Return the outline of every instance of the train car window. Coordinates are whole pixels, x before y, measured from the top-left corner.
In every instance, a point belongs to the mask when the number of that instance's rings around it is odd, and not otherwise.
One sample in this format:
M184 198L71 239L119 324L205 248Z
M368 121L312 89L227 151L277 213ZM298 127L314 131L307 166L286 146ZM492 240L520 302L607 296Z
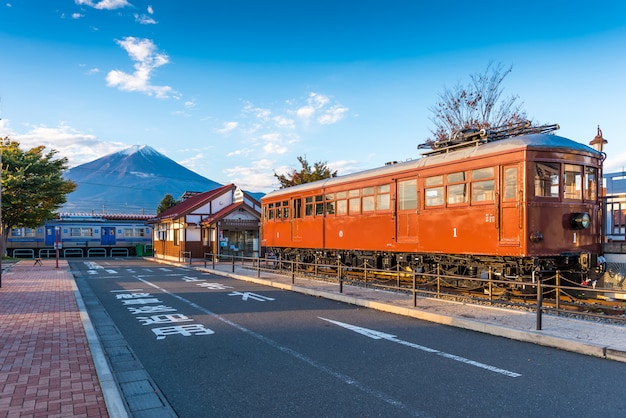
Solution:
M305 216L313 216L313 197L306 197L305 200Z
M292 203L293 209L293 217L294 219L298 219L302 218L302 200L298 198L299 199L294 199Z
M89 237L93 236L93 229L91 228L70 228L70 236L75 237Z
M347 213L347 193L345 192L337 192L335 196L336 200L336 214L339 215L346 215Z
M282 206L283 206L282 211L282 218L284 219L288 219L289 217L289 201L283 201Z
M535 179L535 196L540 197L559 197L560 169L560 163L548 163L536 162L535 165L536 170Z
M370 212L375 210L374 187L366 187L361 190L362 197L361 208L363 212Z
M472 170L472 181L486 179L495 177L494 176L494 168L493 167L489 167L485 168Z
M315 203L316 201L315 208L315 212L316 216L320 216L324 214L324 196L322 195L317 195L319 196L315 196Z
M447 190L447 204L458 204L467 202L467 184L455 184L453 185L448 185Z
M425 194L426 199L425 204L426 207L439 206L443 205L444 201L444 187L436 187L432 188L426 189Z
M564 164L564 199L574 199L578 200L582 199L582 184L583 180L582 173L582 166L569 164Z
M584 199L589 200L597 200L597 169L594 167L585 167L585 171L584 194Z
M376 210L381 211L390 210L390 184L383 185L377 186L376 203Z
M465 182L466 179L465 172L460 172L456 173L452 173L447 175L447 180L448 184Z
M426 178L424 181L426 187L443 185L443 176L435 176L433 177Z
M282 216L281 202L277 202L276 204L275 215L276 220L280 220Z
M465 172L459 172L457 173L452 173L447 175L447 204L457 204L466 203L468 200L467 186L465 182L466 177Z
M361 204L360 198L350 198L349 201L349 213L352 214L359 214L360 212L360 202Z
M494 177L494 167L486 167L488 168L477 169L472 171L471 196L471 202L476 203L492 201L494 200L494 190L495 190L493 177Z
M472 182L471 186L472 190L471 191L472 197L471 202L476 203L490 201L494 200L494 180L487 180L485 181Z
M23 229L21 228L15 228L11 229L11 235L14 237L21 237L23 234Z
M271 203L266 207L266 216L268 220L273 220L274 218L274 205L275 204Z
M516 195L517 185L517 167L507 167L504 171L504 185L503 200L513 200L517 199L517 193Z
M360 191L357 189L352 190L348 191L349 210L349 214L359 214L360 212Z
M334 215L335 211L334 193L330 193L325 195L325 200L326 200L325 204L326 212L325 210L326 215Z
M372 196L364 196L362 199L362 211L365 212L370 212L375 210L375 198L372 194Z
M417 180L415 179L398 182L398 210L412 210L417 209Z

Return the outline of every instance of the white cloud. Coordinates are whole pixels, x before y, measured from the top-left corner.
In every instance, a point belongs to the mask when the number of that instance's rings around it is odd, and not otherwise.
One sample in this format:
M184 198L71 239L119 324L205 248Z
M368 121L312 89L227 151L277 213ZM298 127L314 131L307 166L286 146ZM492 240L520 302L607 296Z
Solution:
M153 19L153 18L149 16L144 14L140 15L138 14L134 14L135 21L138 23L145 25L153 24L157 24L157 21Z
M274 161L263 159L254 161L248 167L238 166L231 168L225 169L224 172L231 182L246 190L253 191L269 190L278 188L278 183L274 177L272 167L274 165Z
M339 106L333 106L318 118L318 121L320 124L327 125L336 123L343 118L345 114L349 109L345 107Z
M147 8L147 12L150 14L153 14L154 12L153 8L150 4Z
M84 15L80 13L72 13L71 17L73 18L71 19L78 19L84 17Z
M307 120L308 120L313 116L315 112L315 108L312 106L308 105L300 108L296 110L296 115L302 119Z
M238 122L232 121L230 122L224 122L223 127L223 128L215 130L219 133L222 134L227 134L231 132L237 128L239 124Z
M58 151L57 156L68 158L68 164L71 167L95 160L103 156L129 147L127 144L116 142L105 142L100 140L96 136L79 131L63 123L55 127L48 127L44 125L30 126L28 132L24 134L17 134L10 129L8 121L4 120L0 120L0 137L8 136L13 140L19 142L22 149L30 149L41 145L45 146L47 150L54 150Z
M254 153L254 149L246 148L242 149L240 149L233 151L232 151L226 154L228 157L239 156L246 156L251 154Z
M331 105L331 99L325 95L313 92L307 97L306 104L297 108L294 113L303 121L308 124L314 118L316 118L317 122L323 125L328 125L336 123L343 118L349 109L348 108L337 104Z
M151 84L151 79L153 70L170 62L169 58L166 54L158 53L156 46L151 40L132 37L127 37L120 41L116 41L128 54L131 59L137 62L134 64L135 72L131 74L118 70L113 70L108 73L106 78L108 86L117 88L123 91L135 92L139 92L159 98L166 98L171 97L174 93L171 87L167 86L156 86Z
M112 10L122 8L129 6L132 6L128 1L124 0L102 0L98 2L94 2L91 0L75 0L75 4L88 6L96 9L103 10Z

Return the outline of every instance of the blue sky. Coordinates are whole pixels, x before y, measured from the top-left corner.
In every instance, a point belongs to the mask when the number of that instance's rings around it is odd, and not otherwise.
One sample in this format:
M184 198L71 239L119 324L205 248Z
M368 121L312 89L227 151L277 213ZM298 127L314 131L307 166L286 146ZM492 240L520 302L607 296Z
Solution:
M626 164L626 141L623 136L626 106L626 1L602 0L582 5L563 1L494 2L391 0L380 1L324 0L308 1L208 0L145 1L107 0L6 0L0 7L0 134L19 141L24 148L41 145L57 150L75 166L134 145L146 144L205 177L221 183L234 183L248 190L267 192L277 187L273 173L298 168L297 156L305 156L310 162L323 161L341 174L383 165L387 161L420 158L417 146L430 136L432 126L430 109L444 88L467 83L471 74L483 72L491 62L514 67L504 82L504 95L518 95L529 117L544 123L559 123L557 134L587 144L595 135L599 124L607 141L605 172L621 171Z

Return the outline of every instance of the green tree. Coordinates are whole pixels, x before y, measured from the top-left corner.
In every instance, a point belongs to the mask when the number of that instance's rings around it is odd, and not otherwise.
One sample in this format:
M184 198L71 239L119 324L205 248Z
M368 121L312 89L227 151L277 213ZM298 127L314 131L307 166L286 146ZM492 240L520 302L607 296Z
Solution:
M166 194L162 200L161 200L159 205L156 210L158 215L174 206L179 203L179 202L174 199L174 197L170 194Z
M4 253L10 229L19 227L34 228L41 226L46 220L55 219L57 210L66 202L66 196L77 188L76 184L69 180L65 180L62 175L67 168L67 159L54 157L58 151L54 150L44 153L45 146L38 146L26 151L22 150L19 143L6 138L0 139L2 168L1 187L2 233L2 255Z
M427 144L436 141L442 141L451 137L456 133L469 129L486 129L505 126L511 126L527 120L526 112L522 108L522 103L518 102L519 96L515 95L503 97L503 88L502 84L506 76L512 72L512 65L506 68L501 64L494 65L490 63L484 72L470 75L470 81L465 87L459 83L452 89L445 88L439 95L439 99L434 106L428 108L433 114L430 119L434 124L434 129L431 129L432 137L427 140Z
M295 168L288 173L279 175L275 171L273 175L277 178L281 185L280 188L287 188L296 185L308 183L323 179L335 177L337 176L337 170L333 171L328 167L326 162L315 162L312 168L305 157L296 157L301 165L301 170L297 171Z

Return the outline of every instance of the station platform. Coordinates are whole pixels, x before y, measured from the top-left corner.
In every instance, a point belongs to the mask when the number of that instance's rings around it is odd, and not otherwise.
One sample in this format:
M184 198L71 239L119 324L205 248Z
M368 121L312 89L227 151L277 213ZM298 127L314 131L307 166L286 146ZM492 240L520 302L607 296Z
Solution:
M35 416L129 417L120 389L114 378L80 293L66 262L45 259L36 266L32 260L23 260L2 272L0 292L0 360L0 418L10 417ZM536 314L419 297L414 308L411 295L344 285L341 293L338 284L296 277L293 283L291 277L268 272L259 272L227 263L204 267L204 263L181 264L146 256L149 261L160 262L261 284L442 324L575 352L609 360L626 362L626 326L612 325L543 314L541 330L536 330Z

